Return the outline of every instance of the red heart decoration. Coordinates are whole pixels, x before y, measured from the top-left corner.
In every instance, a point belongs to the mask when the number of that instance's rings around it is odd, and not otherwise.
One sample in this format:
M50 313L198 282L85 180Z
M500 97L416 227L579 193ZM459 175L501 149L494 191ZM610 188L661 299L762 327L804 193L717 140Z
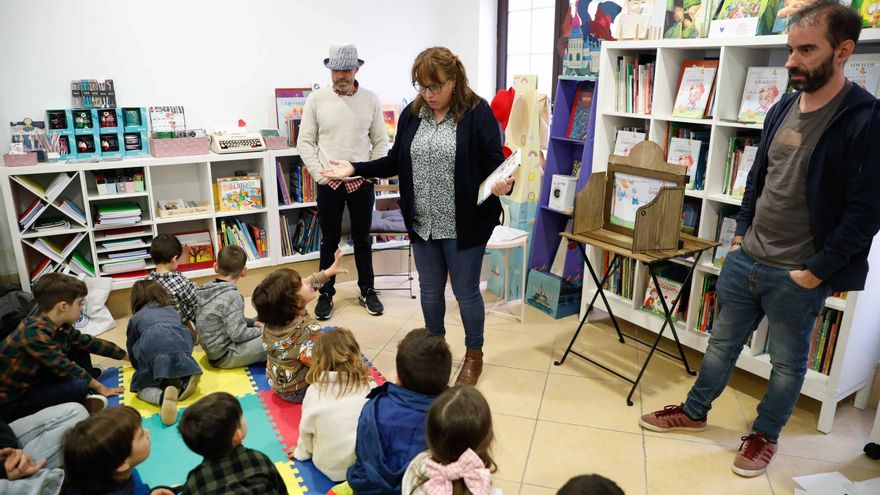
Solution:
M241 127L246 127L246 123L243 119L239 119L238 122L238 126Z

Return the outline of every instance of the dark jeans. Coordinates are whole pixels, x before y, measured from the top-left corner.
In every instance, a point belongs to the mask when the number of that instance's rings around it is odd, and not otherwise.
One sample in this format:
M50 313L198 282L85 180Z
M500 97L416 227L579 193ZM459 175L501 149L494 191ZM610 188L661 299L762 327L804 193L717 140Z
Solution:
M445 291L447 276L451 282L453 291L458 303L465 332L465 344L468 349L481 349L483 345L485 316L485 307L479 287L482 261L486 248L485 244L459 251L457 240L428 240L414 239L412 243L413 254L419 277L421 304L426 326L432 335L445 336L444 318L445 314Z
M373 205L375 200L373 183L365 182L354 193L348 193L343 183L336 190L324 185L319 185L317 199L319 225L321 230L320 253L320 269L325 269L331 266L334 261L334 255L341 238L341 227L344 208L348 204L355 259L358 275L358 286L362 292L374 286L374 274L372 264L372 252L370 239ZM319 290L323 294L335 295L335 276Z
M825 283L811 290L798 286L792 279L788 270L767 266L752 260L742 249L728 254L718 280L716 289L718 312L696 382L690 391L684 406L685 413L692 418L705 418L711 407L712 401L722 393L729 379L744 345L765 314L769 322L768 336L770 357L772 368L766 393L758 407L758 415L752 426L753 431L765 434L769 439L776 440L789 418L798 399L807 370L808 356L815 319L820 312L830 291Z
M48 407L69 402L82 403L88 393L88 382L79 378L58 378L54 376L49 376L33 387L20 399L15 404L8 404L4 406L7 410L2 413L7 423L12 421L38 412ZM92 370L91 356L88 352L78 349L67 352L67 357L88 372Z

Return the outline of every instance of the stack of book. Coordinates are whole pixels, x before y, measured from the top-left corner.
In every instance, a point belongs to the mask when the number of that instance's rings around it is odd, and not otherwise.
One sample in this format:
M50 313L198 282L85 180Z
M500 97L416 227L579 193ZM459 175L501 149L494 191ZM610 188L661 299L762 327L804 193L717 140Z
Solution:
M60 218L48 219L42 220L36 223L33 228L34 230L43 234L50 234L56 231L67 231L70 227L70 222Z
M85 232L80 232L70 237L63 245L59 245L58 242L50 238L38 238L30 245L35 249L53 261L59 263L63 263L85 236Z
M317 184L305 167L301 159L297 155L291 164L289 171L289 188L286 188L288 195L286 204L314 202L316 200L317 188Z
M298 210L294 215L281 215L281 224L282 252L284 256L289 256L296 253L304 254L318 250L320 240L318 223L317 218L318 214L317 209L313 208Z
M64 198L58 203L56 203L56 207L73 219L83 225L87 222L85 213L75 202L68 198Z
M128 203L103 203L96 208L98 218L95 226L135 224L141 222L142 210L138 204L126 202Z
M616 105L617 111L642 114L650 114L652 110L651 104L655 65L655 55L640 54L635 56L624 56L617 59L618 65L617 98Z
M711 333L712 327L714 322L716 303L716 292L717 276L707 275L703 280L701 291L699 311L696 323L696 329L702 333Z
M88 276L96 276L96 272L94 266L83 256L79 252L75 251L72 254L69 264L72 271L76 273Z
M145 243L142 238L137 237L126 239L116 240L101 242L100 246L105 249L114 249L137 248L145 248L150 246L152 244Z
M110 274L114 274L139 270L145 270L147 267L146 259L150 257L149 252L145 249L138 249L140 250L113 252L103 255L99 259L99 264L103 273Z
M618 266L605 283L603 288L615 294L628 299L632 299L633 295L633 282L636 272L636 262L633 258L619 257L617 262ZM606 272L610 263L612 256L609 252L603 250L602 267L602 275Z
M248 261L253 261L268 256L268 242L265 230L261 227L256 225L243 222L237 218L232 218L228 219L221 219L218 228L218 240L220 246L232 245L236 245L240 247L245 251Z
M67 186L76 176L76 172L64 172L66 173L61 173L56 176L46 189L45 195L50 201L63 191Z
M744 136L737 136L730 139L726 163L725 174L723 180L722 193L729 195L737 199L742 199L744 195L747 178L751 168L755 160L760 139L760 135L748 135Z
M813 330L807 368L825 374L829 374L832 366L835 349L843 314L842 312L831 309L826 309L816 320Z
M37 218L48 208L48 204L40 199L35 199L28 207L25 211L20 214L18 218L21 230L25 230L32 225Z

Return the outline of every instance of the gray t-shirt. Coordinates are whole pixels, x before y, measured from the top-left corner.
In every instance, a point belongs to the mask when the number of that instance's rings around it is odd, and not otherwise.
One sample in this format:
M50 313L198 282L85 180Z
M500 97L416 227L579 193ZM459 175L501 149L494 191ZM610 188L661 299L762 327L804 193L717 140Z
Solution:
M847 81L844 87L829 103L814 111L802 113L799 108L799 100L792 105L769 146L767 172L765 185L757 201L755 214L751 225L744 237L742 247L748 255L757 261L770 266L787 269L802 269L806 260L815 254L814 239L812 234L806 194L806 182L809 163L813 151L819 139L851 87L851 83Z

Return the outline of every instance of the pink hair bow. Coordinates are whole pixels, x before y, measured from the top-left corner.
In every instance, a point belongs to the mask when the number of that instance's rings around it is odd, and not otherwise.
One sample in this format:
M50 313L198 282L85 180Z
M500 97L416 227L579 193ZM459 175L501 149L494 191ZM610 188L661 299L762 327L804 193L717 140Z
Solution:
M456 461L444 466L428 458L424 461L429 480L423 485L426 492L430 495L451 495L453 491L452 482L460 479L464 481L467 488L473 495L489 495L491 488L491 475L481 458L471 449L467 449Z

